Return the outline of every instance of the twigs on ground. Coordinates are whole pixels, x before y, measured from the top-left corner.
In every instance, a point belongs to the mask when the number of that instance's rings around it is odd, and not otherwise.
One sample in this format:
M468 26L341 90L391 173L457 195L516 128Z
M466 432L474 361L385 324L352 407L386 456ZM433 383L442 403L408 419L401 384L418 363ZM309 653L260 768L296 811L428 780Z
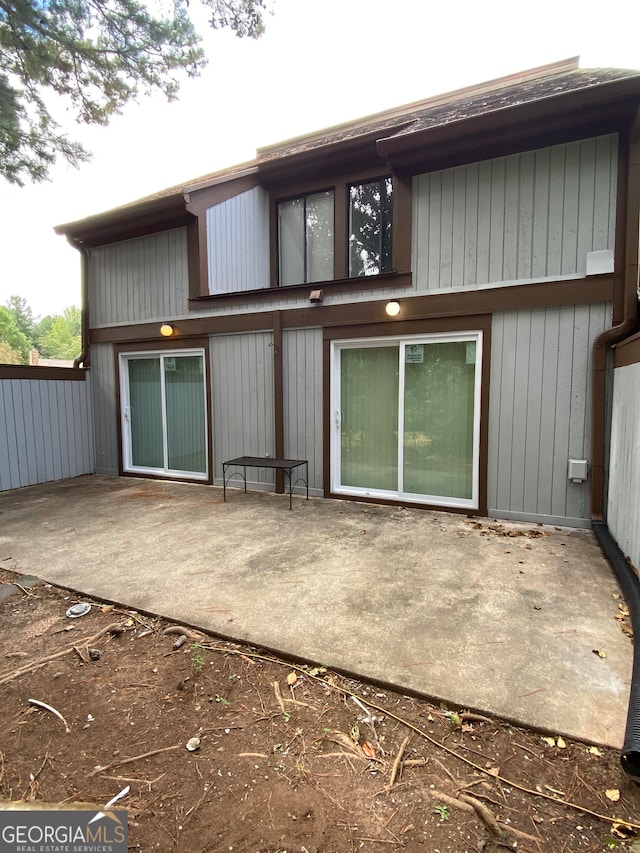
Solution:
M201 642L204 638L204 633L182 626L173 625L168 627L163 631L163 635L169 635L173 634L184 635L189 640L193 642Z
M640 830L640 824L627 820L598 813L576 803L563 798L532 789L520 784L509 778L492 772L462 755L454 749L432 737L422 729L394 712L377 704L367 697L358 695L348 688L316 675L312 675L305 666L294 664L257 652L243 651L207 644L205 648L225 654L248 656L298 671L307 678L320 683L326 688L334 690L345 696L357 698L370 708L394 720L415 733L435 747L445 752L477 772L535 798L546 800L610 824L621 824L636 830Z
M64 716L56 709L52 706L42 701L31 698L27 701L31 704L54 715L64 724L66 733L69 734L71 730Z
M115 768L163 753L178 749L182 746L178 744L167 747L157 749L138 755L128 758L117 760L106 765L97 767L88 775L93 776Z
M400 766L401 761L406 748L410 740L410 736L408 734L404 739L399 749L392 766L389 782L385 785L385 789L389 791L393 788Z
M286 713L284 704L281 692L280 687L277 681L274 681L273 684L274 694L280 708L283 715Z
M503 830L498 824L496 819L487 806L486 806L474 797L465 793L460 793L458 796L461 801L471 806L478 816L485 827L495 839L501 839L503 836Z
M29 802L35 798L38 786L37 782L38 778L44 769L47 763L50 762L50 756L47 751L42 762L35 774L30 774L30 783L20 799L25 802Z
M451 807L470 813L474 812L473 806L460 799L447 794L434 788L430 788L429 791L430 796L435 800L443 803Z
M77 647L95 645L101 638L107 634L119 634L124 632L125 628L119 623L113 623L106 626L94 635L85 639L78 643L68 646L61 650L17 669L0 675L0 685L5 684L44 666L49 663L77 650Z

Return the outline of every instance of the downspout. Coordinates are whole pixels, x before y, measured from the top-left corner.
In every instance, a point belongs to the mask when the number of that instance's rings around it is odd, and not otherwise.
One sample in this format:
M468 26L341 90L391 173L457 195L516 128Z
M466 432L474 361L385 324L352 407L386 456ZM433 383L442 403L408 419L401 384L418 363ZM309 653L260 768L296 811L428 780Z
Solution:
M79 356L74 359L73 367L76 369L80 367L86 368L90 368L89 333L88 281L88 251L84 245L75 240L67 234L67 241L72 247L80 252L81 260L81 352Z
M621 245L616 246L624 260L622 275L623 299L622 322L598 336L594 344L592 387L592 451L591 514L592 528L604 554L611 565L623 594L629 606L634 638L634 653L629 703L624 741L621 753L621 763L626 775L640 783L640 582L610 533L606 519L604 460L605 450L605 419L606 359L608 348L634 331L637 317L638 303L640 232L640 111L637 111L629 136L628 156L623 209L626 214L625 221L626 225Z

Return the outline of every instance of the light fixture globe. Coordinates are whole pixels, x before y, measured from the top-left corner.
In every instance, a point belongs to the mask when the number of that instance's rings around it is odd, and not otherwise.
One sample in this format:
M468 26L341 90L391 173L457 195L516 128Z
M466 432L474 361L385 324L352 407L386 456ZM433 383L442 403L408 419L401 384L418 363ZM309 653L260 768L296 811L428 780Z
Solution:
M160 331L161 335L165 337L169 337L173 335L175 330L173 325L169 323L163 323L160 327Z
M393 317L397 316L400 312L400 306L399 302L395 301L391 301L387 303L385 310L388 316Z

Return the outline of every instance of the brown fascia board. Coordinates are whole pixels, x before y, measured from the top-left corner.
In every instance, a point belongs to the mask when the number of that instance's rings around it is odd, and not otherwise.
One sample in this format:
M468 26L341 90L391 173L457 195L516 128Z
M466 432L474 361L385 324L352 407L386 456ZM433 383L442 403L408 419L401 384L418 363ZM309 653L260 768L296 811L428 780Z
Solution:
M180 186L169 189L120 207L79 220L55 226L54 231L88 247L107 244L185 225L195 219L188 207L195 199L220 185L228 185L258 173L255 165L251 163L225 170Z
M89 247L101 245L151 233L162 228L177 227L191 221L192 217L185 210L184 194L180 193L129 205L125 208L119 208L80 220L56 226L54 230L57 234L66 236L76 242Z
M482 139L498 139L505 133L514 141L561 129L568 130L588 123L613 122L631 118L635 111L640 93L640 75L619 80L546 96L519 104L510 105L487 112L414 131L400 131L379 140L377 146L379 155L391 163L406 164L429 156L444 148L450 152L452 144L468 148L477 147Z
M356 167L359 171L380 166L384 161L379 155L377 146L381 131L376 130L367 134L344 140L329 141L325 145L295 152L274 160L258 161L258 170L262 184L269 189L281 182L289 183L303 175L309 180L344 173Z

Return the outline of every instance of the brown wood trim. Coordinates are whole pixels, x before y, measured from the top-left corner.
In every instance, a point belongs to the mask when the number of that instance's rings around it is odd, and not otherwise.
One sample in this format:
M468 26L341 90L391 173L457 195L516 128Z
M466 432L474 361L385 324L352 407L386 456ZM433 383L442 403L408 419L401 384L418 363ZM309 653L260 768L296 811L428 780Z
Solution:
M615 220L614 249L614 287L613 310L613 324L616 325L622 322L624 313L624 280L627 200L627 177L629 165L629 132L618 135L618 151Z
M187 233L189 277L189 298L192 299L209 295L208 266L208 251L206 210L259 186L258 175L254 174L186 193L184 197L185 201L185 209L195 217L194 222L189 224Z
M211 294L189 299L189 308L195 308L199 309L208 304L225 305L234 305L245 302L251 302L274 301L290 295L298 296L302 294L307 294L316 289L323 289L327 291L346 292L366 290L373 290L386 287L410 287L412 283L412 277L410 272L395 272L371 276L366 276L351 278L334 279L323 282L307 283L280 287L273 285L269 287L245 291L239 291L221 294ZM276 280L272 277L277 275L277 262L271 254L271 282Z
M212 485L214 479L212 394L211 385L209 341L208 337L183 339L178 343L176 339L164 339L150 343L146 342L115 344L113 354L114 360L116 403L118 458L118 465L119 475L144 479L153 479L179 481L207 485ZM190 478L184 478L151 474L142 474L138 472L125 472L123 466L123 454L122 417L121 402L122 398L120 376L120 354L135 352L145 353L160 350L174 350L200 348L204 350L205 388L207 407L207 446L209 474L206 479L194 480Z
M270 180L263 175L261 183L267 188L275 201L279 201L340 186L388 176L392 173L389 165L383 164L378 160L377 164L373 164L368 168L364 167L352 168L347 171L337 170L330 172L326 170L320 172L317 166L311 170L312 177L296 177L292 179L286 172L276 180ZM316 157L319 153L324 163L327 163L326 152L316 152Z
M199 224L199 220L195 220L187 225L187 253L188 279L189 299L195 299L203 295L201 288L201 276L200 272L201 268Z
M331 340L324 337L322 347L323 379L322 402L323 460L323 485L324 497L327 498L331 496L331 381Z
M358 327L355 336L353 328L331 328L325 330L323 342L323 471L325 497L329 497L385 504L399 504L420 508L486 516L488 508L488 447L492 317L485 314L409 321L363 326ZM481 373L478 504L478 508L474 510L437 505L415 504L399 500L374 499L334 494L331 489L331 341L355 337L369 338L387 336L391 337L421 334L427 335L442 332L458 332L463 333L468 331L482 331L483 342Z
M100 228L86 234L72 235L76 240L89 248L98 247L126 241L187 226L193 221L193 216L183 209L170 215L160 215L156 217L125 220L110 227Z
M595 116L610 123L633 113L638 93L638 77L634 77L570 92L563 96L546 97L497 110L493 110L407 134L394 134L384 138L381 132L376 145L379 155L394 161L423 157L426 152L453 146L471 149L481 140L500 145L506 140L519 142L532 134L567 132L582 127Z
M185 208L185 200L181 191L159 197L137 202L81 220L56 226L54 230L58 234L62 234L88 247L99 246L122 241L186 225L192 218Z
M186 209L198 217L208 209L261 185L257 173L226 181L201 189L192 190L185 194L185 203Z
M489 329L491 321L491 315L487 314L426 318L393 322L383 322L350 326L328 326L323 329L323 339L331 341L336 340L379 337L402 337L419 334L430 334L454 332L461 332L478 329L485 332Z
M478 327L483 331L483 346L481 370L480 421L479 452L479 481L478 514L482 516L488 516L488 473L489 439L490 395L491 354L492 318L487 318L483 324L481 317Z
M334 190L334 280L341 280L349 275L349 257L348 242L349 238L348 227L348 208L349 202L348 183L343 180L336 183Z
M394 297L401 305L401 314L396 318L388 318L384 310L389 299L332 305L315 305L310 307L286 309L281 312L283 329L312 327L351 326L376 323L395 324L414 319L431 319L441 317L461 317L512 310L610 302L613 297L613 276L599 276L590 278L508 286L451 293L442 292L425 295L398 295ZM272 329L271 311L197 317L177 320L167 318L175 327L175 334L171 341L184 337ZM160 341L159 322L91 329L91 344L132 341ZM387 286L398 281L405 287L410 275L385 276ZM364 280L363 287L368 290L376 279L383 277L371 277ZM302 290L310 292L311 287L306 284ZM362 280L353 278L350 283ZM276 291L281 296L284 289Z
M178 338L164 338L153 341L136 341L115 343L114 348L114 353L117 357L120 353L142 352L143 353L155 351L175 350L197 348L201 348L208 349L209 341L209 336L176 339Z
M393 267L400 270L411 269L412 211L412 187L413 181L411 175L399 173L393 176L394 183L393 190L392 256ZM400 227L396 227L396 223L400 223Z
M293 309L283 312L283 323L285 328L316 326L352 325L381 322L399 323L405 320L492 313L512 310L610 302L613 296L613 279L610 275L594 278L521 285L515 285L453 293L442 292L421 296L393 297L401 304L401 312L397 318L389 319L384 310L389 299L331 306L318 306L312 309Z
M280 459L285 458L284 435L284 386L283 355L282 312L276 310L273 314L273 346L274 368L274 426L275 456ZM276 493L284 494L284 472L276 469Z
M541 126L532 131L529 125L525 132L511 127L508 131L496 134L489 133L466 136L460 131L461 135L436 144L420 146L410 155L397 158L390 158L390 163L397 169L407 170L414 175L446 169L545 148L624 131L626 127L626 120L617 116L608 119L586 120L581 125L570 128L565 127L559 119L553 128Z
M278 243L277 210L279 202L289 199L324 191L332 191L334 196L334 281L341 281L348 276L349 251L348 246L348 233L349 185L391 176L394 181L394 205L393 234L408 228L407 238L410 243L411 221L411 207L409 202L409 215L406 221L397 218L396 213L403 214L406 208L402 206L397 208L395 201L396 177L386 165L350 171L346 174L336 174L322 180L314 172L314 179L295 182L289 180L270 187L270 275L271 287L278 287ZM393 256L393 269L409 269L410 254L406 254L406 263L402 264ZM316 282L314 286L324 286L325 283ZM411 182L409 182L409 194L411 191ZM400 222L402 227L396 226Z
M211 317L193 318L186 320L174 320L167 318L175 328L174 335L170 339L159 337L160 322L91 329L91 343L117 343L134 342L139 346L143 344L148 348L155 346L160 347L166 342L170 343L184 339L186 347L193 338L205 335L239 332L272 330L271 312L266 311L258 313Z
M634 121L622 140L620 148L627 164L623 191L625 202L621 220L616 223L616 272L618 272L618 257L625 258L621 269L623 298L622 305L623 318L620 324L604 331L596 339L593 346L591 414L591 443L590 516L592 521L604 521L606 508L605 504L607 481L606 443L609 413L607 407L607 352L609 347L634 331L637 315L637 291L639 256L638 234L640 225L640 109L636 108Z
M268 293L278 289L279 273L278 232L278 202L271 196L269 202L269 289L265 291Z
M614 367L617 368L628 366L640 363L640 332L614 346Z
M87 370L84 368L72 368L41 366L19 365L8 365L0 364L0 380L11 380L15 379L22 380L69 381L86 381L86 376Z

